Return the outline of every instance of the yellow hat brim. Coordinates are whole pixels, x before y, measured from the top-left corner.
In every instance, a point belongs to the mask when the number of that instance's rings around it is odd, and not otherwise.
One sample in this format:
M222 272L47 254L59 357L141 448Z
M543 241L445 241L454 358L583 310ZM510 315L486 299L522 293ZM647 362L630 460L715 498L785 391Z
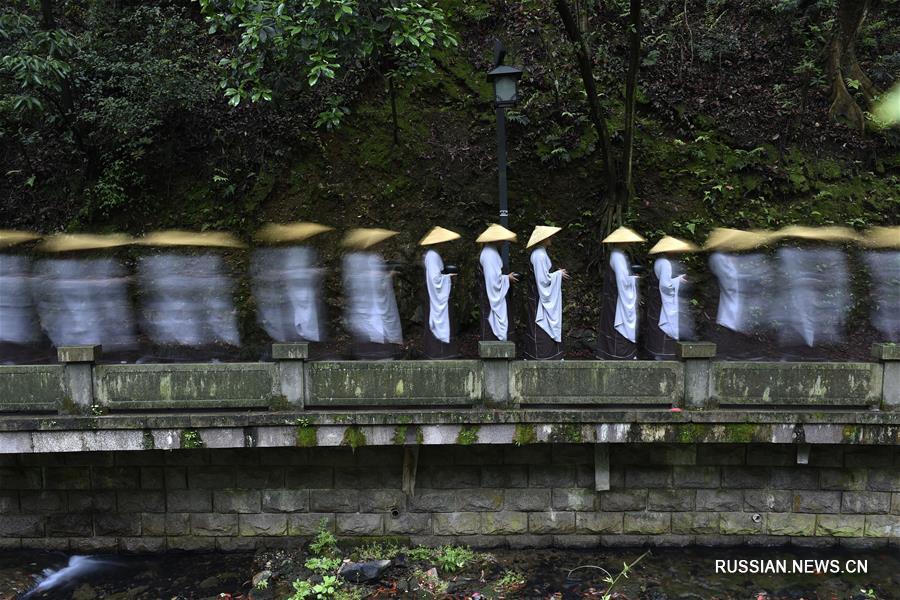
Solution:
M439 226L435 226L419 241L419 245L422 246L432 245L460 239L461 235L453 231Z
M900 248L900 226L892 227L875 227L867 231L865 235L861 238L861 242L866 246L870 248Z
M772 234L780 238L791 238L817 241L836 242L842 242L859 241L860 237L850 228L837 226L815 227L800 226L795 225L784 228Z
M351 230L348 232L342 241L342 246L358 249L367 249L377 244L398 234L399 232L391 230L376 228L360 228Z
M661 239L649 250L648 254L675 253L690 253L699 251L699 247L691 242L670 236L666 236Z
M325 232L332 231L333 227L311 222L294 222L296 223L279 224L271 223L263 226L253 235L256 240L268 243L299 242L308 239Z
M704 250L745 251L755 249L775 239L776 235L770 232L756 231L748 231L724 228L716 228L711 233L704 246Z
M14 230L0 230L0 248L5 248L14 246L23 243L35 240L40 239L41 235L30 232Z
M624 227L620 227L603 239L601 243L607 244L618 243L642 243L646 241L646 239L630 228Z
M244 244L231 234L226 232L199 232L176 230L151 232L139 239L136 243L140 245L167 247L212 247L235 248L245 248Z
M482 232L476 240L477 243L489 243L503 241L516 241L517 237L515 233L498 224L492 224L483 232Z
M553 226L536 226L531 235L525 247L529 248L551 237L563 229L561 227Z
M61 252L105 249L119 247L134 243L134 239L130 236L125 234L57 234L46 239L38 246L39 250L46 252Z

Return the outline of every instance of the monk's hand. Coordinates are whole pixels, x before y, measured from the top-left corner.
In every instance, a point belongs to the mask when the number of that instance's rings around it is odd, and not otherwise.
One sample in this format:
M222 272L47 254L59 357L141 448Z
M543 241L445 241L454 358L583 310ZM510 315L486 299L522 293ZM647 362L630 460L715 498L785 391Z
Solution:
M570 279L570 275L568 273L566 269L561 269L559 270L564 280L565 279Z
M518 282L518 274L516 273L511 273L506 276L509 278L510 282L514 283Z

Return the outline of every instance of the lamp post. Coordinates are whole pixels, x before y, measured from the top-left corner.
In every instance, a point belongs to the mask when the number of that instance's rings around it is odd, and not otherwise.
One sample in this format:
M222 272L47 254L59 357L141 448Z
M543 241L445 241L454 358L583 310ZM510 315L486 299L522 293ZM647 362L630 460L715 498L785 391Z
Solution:
M518 81L522 74L520 69L502 64L506 52L499 46L500 50L496 51L495 68L487 74L488 80L493 84L495 109L497 122L498 187L500 224L508 229L507 161L506 144L506 109L515 105L518 99ZM502 256L504 271L509 272L509 241L503 243L502 250Z

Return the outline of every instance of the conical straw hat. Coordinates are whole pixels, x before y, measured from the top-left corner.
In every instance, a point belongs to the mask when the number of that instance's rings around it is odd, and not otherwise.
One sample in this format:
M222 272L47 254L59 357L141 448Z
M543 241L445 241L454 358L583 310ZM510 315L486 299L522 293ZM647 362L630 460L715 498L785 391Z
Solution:
M665 236L660 240L650 249L649 254L672 253L686 253L695 252L700 249L693 243L670 236Z
M125 234L57 234L46 239L39 247L40 251L51 252L60 252L104 249L118 247L134 243L133 238Z
M482 232L476 240L477 243L486 243L502 241L516 241L516 234L513 232L498 224L491 224L486 230Z
M526 248L528 248L549 238L559 232L563 228L554 226L539 226L541 225L535 227L527 243Z
M180 246L241 248L246 246L231 234L226 232L199 232L174 230L154 232L147 234L136 242L141 245L154 246Z
M11 247L18 244L38 239L42 236L31 232L12 230L0 230L0 248Z
M270 243L297 242L305 240L322 233L333 230L332 227L311 222L293 222L295 223L279 224L271 223L265 225L255 233L254 238L260 241Z
M439 226L434 226L419 242L420 246L432 245L447 242L461 238L460 234Z
M811 227L794 225L783 228L773 235L779 238L794 238L819 241L837 242L858 241L859 237L851 228L835 226L819 227Z
M865 236L862 240L863 244L871 248L900 248L900 226L892 227L875 227L867 231Z
M399 232L386 229L374 228L359 228L350 230L346 235L342 242L344 246L361 250L369 248L385 240L398 234Z
M775 234L769 232L759 231L747 231L725 228L716 228L711 233L704 246L704 250L742 251L751 250L763 245L775 238Z
M617 243L639 243L647 241L643 237L631 229L624 227L620 227L600 242L606 244Z

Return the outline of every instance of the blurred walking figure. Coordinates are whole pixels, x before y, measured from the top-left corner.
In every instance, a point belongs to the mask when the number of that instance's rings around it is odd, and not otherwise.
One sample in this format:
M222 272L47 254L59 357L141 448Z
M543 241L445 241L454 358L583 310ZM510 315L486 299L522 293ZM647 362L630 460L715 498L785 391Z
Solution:
M775 234L785 242L777 251L780 278L778 308L774 316L778 325L779 343L783 346L796 348L801 356L808 355L801 347L810 348L844 342L845 327L851 304L847 260L843 249L828 245L854 241L858 238L852 230L840 227L811 227L789 226Z
M378 244L396 235L396 231L373 228L363 228L350 230L343 241L343 245L353 250L344 257L343 276L346 295L346 323L354 339L353 352L356 357L362 359L388 359L397 355L403 341L401 323L393 286L394 271L388 270L381 255L371 249Z
M484 244L479 261L479 278L482 282L479 295L481 310L481 341L507 341L510 327L510 322L508 294L510 290L510 284L518 281L518 275L514 273L504 274L503 269L503 261L495 244L499 241L516 241L516 234L498 224L491 224L475 241Z
M256 239L274 246L255 250L251 262L251 273L259 323L275 342L323 341L325 337L323 310L320 293L323 270L318 267L316 250L308 245L300 245L314 236L334 229L328 226L307 222L284 224L268 224L257 232Z
M224 259L217 251L227 248L242 248L243 244L228 233L173 231L151 232L138 242L143 245L163 249L139 259L137 269L140 286L143 330L166 358L178 359L195 358L218 358L226 346L235 347L240 343L234 304L232 279L227 275Z
M132 311L129 295L129 277L119 261L110 255L111 251L132 243L132 238L123 234L96 235L84 234L61 234L47 238L38 249L61 257L38 260L35 272L35 292L41 324L54 346L81 345L101 345L106 356L135 349L136 341Z
M664 236L648 253L658 256L648 277L648 296L646 301L645 346L648 352L657 360L669 360L675 357L676 341L693 339L694 325L687 298L688 281L684 267L676 257L682 254L696 252L699 248L692 243L669 236Z
M529 256L534 276L528 278L527 292L528 302L528 319L523 354L526 359L545 360L561 360L565 356L562 341L562 282L569 277L565 269L559 269L551 272L552 263L546 250L551 246L552 237L563 228L553 226L536 226L525 248L535 247Z
M711 234L704 248L713 251L709 258L709 268L718 280L719 294L715 331L711 337L717 343L719 353L726 358L757 359L766 354L766 346L761 339L772 327L773 306L772 301L777 285L775 274L768 256L758 249L774 237L771 233L721 228L716 228Z
M41 336L35 304L32 293L32 266L29 257L16 251L24 244L39 239L38 235L27 232L7 230L0 230L0 364L13 363L25 361L36 357Z
M637 336L638 318L637 311L639 294L638 277L632 273L631 264L625 249L630 245L647 241L643 237L627 227L620 227L604 239L602 243L611 245L609 264L610 268L604 271L602 289L603 302L601 309L597 354L600 359L611 360L635 359L637 354Z
M900 342L900 226L872 228L864 239L864 244L869 248L864 254L871 281L871 321L874 328L879 332L883 341Z
M455 337L455 325L450 305L450 297L453 279L458 273L458 268L454 266L445 266L442 258L435 248L436 245L459 239L460 234L436 225L420 241L418 245L428 247L423 258L427 296L426 311L427 327L424 328L424 355L430 359L445 359L459 357L457 341Z

